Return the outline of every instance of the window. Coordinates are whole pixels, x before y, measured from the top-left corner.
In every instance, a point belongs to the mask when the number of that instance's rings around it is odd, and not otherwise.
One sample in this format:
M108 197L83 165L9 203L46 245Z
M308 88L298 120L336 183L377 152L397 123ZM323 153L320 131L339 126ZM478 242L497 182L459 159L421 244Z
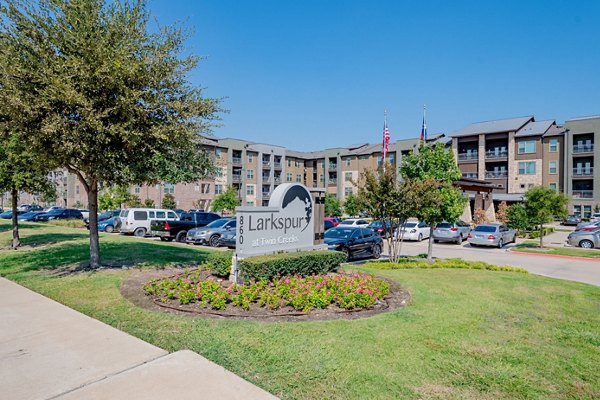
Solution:
M254 206L254 201L247 201L247 205L250 206Z
M535 162L519 162L518 165L518 171L519 175L532 175L536 173L535 166Z
M196 192L200 192L200 187L199 185L195 185L194 190Z
M520 188L523 189L525 189L526 185L524 184L520 184Z
M139 185L135 185L134 190L135 193L140 193L141 187Z
M324 175L322 174L320 174L319 178L320 182L324 182Z
M324 158L321 162L322 169L323 168L325 168L325 162Z
M155 218L155 213L154 211L150 211L148 212L149 218Z
M351 166L351 158L349 157L347 158L346 159L346 164L347 166Z
M215 156L216 158L220 158L221 156L221 150L220 148L216 148L215 151Z
M201 187L201 191L203 194L207 194L210 193L210 184L202 184Z
M147 212L145 211L134 211L133 215L134 219L134 220L139 221L147 220Z
M174 192L175 186L174 184L166 183L164 185L164 193L169 193L173 194Z
M302 181L302 176L301 174L297 174L296 177L296 182L301 183Z
M381 156L377 156L377 165L380 166L382 165L382 160Z
M550 183L549 186L549 188L556 191L557 189L557 184L555 183Z
M292 182L292 173L286 173L286 181L288 182Z
M557 162L555 161L550 161L549 164L549 173L552 174L557 174Z
M215 185L215 194L221 194L223 191L223 187L224 186L216 184L218 185Z
M534 186L534 184L533 183L529 183L528 186L528 188L533 188Z
M248 170L247 173L247 178L249 179L253 179L254 177L254 171L252 170Z
M80 193L80 189L79 185L76 185L76 194L79 195Z
M174 212L170 211L168 212L167 213L167 218L172 219L176 219L177 217L177 216Z
M536 151L536 141L522 141L518 143L518 154L522 154L535 153Z
M297 159L295 162L295 165L298 169L300 167L300 163Z
M345 181L351 181L352 179L352 172L345 172Z
M223 175L223 168L221 167L216 167L215 170L215 176L218 177L222 177Z
M254 185L247 185L246 190L246 194L249 195L254 195L255 193L255 189Z
M347 197L353 194L353 191L351 187L346 187L345 190L345 196Z
M550 139L549 144L549 151L552 152L557 152L558 150L558 139Z
M248 155L248 162L251 163L253 162L253 156L250 152Z
M159 219L165 219L166 217L166 212L162 211L156 211L156 218Z
M395 154L390 154L389 157L389 161L391 165L395 165L396 161L395 160Z
M291 159L287 159L287 166L290 167L291 167Z

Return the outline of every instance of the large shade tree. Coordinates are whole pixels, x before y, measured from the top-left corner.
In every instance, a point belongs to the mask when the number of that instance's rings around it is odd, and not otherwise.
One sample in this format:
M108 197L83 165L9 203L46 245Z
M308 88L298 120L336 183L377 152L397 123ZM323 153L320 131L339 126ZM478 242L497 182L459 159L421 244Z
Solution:
M550 188L537 186L530 189L525 193L524 198L525 211L529 221L539 227L540 235L540 247L543 247L544 225L550 222L555 218L563 219L568 213L567 209L568 199L565 195Z
M201 151L199 134L207 130L219 111L219 100L204 98L201 89L190 84L188 75L198 65L198 57L183 54L186 32L180 27L149 27L150 16L144 0L64 0L42 1L35 4L18 0L6 0L0 6L2 45L0 49L2 76L0 100L17 110L18 120L14 124L35 124L37 128L26 138L29 148L50 164L63 167L78 177L88 196L90 216L90 263L93 268L100 265L97 217L99 185L128 185L135 183L165 181L174 183L195 181L211 171L212 163L207 154Z

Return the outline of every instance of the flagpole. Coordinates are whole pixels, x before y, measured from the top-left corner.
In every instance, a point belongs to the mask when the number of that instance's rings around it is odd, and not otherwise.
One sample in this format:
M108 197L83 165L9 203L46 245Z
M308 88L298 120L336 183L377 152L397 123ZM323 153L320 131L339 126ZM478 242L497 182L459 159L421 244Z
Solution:
M385 174L385 150L386 143L385 142L385 131L387 128L387 110L384 110L384 136L382 148L382 157L383 173Z

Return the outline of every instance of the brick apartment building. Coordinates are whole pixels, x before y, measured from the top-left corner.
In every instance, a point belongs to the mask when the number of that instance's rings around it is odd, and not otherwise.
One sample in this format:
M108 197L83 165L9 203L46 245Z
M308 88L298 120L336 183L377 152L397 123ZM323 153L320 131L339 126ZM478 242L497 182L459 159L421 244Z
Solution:
M570 119L562 127L553 120L536 121L533 115L471 124L447 136L440 135L429 142L443 142L453 153L464 178L473 178L490 182L498 186L493 195L496 201L518 202L530 187L541 185L563 192L571 197L570 211L587 217L600 202L600 188L594 187L594 181L600 178L600 168L594 169L594 159L600 158L600 151L593 143L600 138L600 116ZM206 137L203 141L204 149L212 156L217 169L214 175L201 181L189 184L173 184L166 182L156 185L134 186L129 190L143 201L150 198L159 207L166 193L174 195L179 208L209 208L214 197L232 185L235 189L242 205L267 205L274 188L284 182L300 182L309 187L324 188L342 200L357 190L351 181L357 181L362 171L376 168L381 162L381 145L366 143L311 152L293 151L280 146L256 143L233 138ZM57 183L58 205L71 206L77 203L88 204L85 192L76 177L63 171L55 171L51 177ZM395 141L391 143L386 161L398 166L403 155L415 151L420 143L418 138ZM35 202L34 196L22 194L20 203ZM5 193L3 203L8 204Z

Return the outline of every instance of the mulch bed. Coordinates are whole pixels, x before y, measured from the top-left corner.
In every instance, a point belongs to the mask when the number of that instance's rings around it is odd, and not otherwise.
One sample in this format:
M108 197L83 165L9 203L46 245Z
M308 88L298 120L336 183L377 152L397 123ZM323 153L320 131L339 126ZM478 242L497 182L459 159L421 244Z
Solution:
M134 271L122 281L121 288L122 295L136 305L142 308L181 315L223 319L257 320L270 322L283 321L301 321L347 319L358 319L368 317L403 307L410 303L411 297L410 293L395 282L385 279L390 285L389 293L383 300L376 303L373 307L366 309L346 310L332 305L324 309L317 309L306 312L299 312L290 307L283 307L277 310L271 310L265 307L261 307L257 304L252 304L248 311L230 304L223 311L200 307L196 302L185 305L180 305L177 299L167 303L162 303L159 299L146 295L143 290L143 285L150 280L158 278L166 278L183 272L183 269L175 268L165 269L143 269ZM230 281L224 280L220 283L225 287L231 286ZM211 274L205 270L201 278L208 278Z

